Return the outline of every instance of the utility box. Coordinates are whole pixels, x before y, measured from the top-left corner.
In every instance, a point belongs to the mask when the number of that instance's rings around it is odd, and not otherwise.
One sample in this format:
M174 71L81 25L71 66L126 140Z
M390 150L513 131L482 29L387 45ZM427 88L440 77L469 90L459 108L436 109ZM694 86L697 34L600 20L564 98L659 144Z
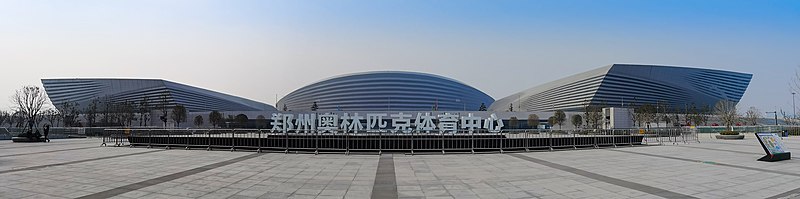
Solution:
M621 108L612 107L608 108L603 108L602 111L604 124L603 122L603 129L626 129L634 127L634 123L632 119L633 115L633 109L629 108Z

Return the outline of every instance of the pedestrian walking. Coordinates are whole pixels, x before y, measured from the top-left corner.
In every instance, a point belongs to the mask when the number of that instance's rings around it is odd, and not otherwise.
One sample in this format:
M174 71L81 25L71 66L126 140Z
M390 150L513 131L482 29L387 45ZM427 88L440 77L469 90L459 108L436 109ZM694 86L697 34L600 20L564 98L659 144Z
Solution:
M45 125L44 128L44 134L45 142L50 142L49 138L48 138L50 127L50 125Z

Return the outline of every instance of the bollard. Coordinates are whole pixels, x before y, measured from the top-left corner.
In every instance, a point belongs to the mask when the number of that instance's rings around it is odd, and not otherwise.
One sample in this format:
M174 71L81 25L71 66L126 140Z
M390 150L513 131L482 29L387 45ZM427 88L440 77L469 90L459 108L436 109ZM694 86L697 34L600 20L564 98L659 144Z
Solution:
M169 150L172 142L171 143L170 135L170 131L172 130L167 130L166 132L167 136L165 145L166 145L165 149Z
M231 132L231 147L230 151L232 152L235 151L235 129L232 129Z
M149 129L148 132L148 145L147 147L148 149L152 147L152 129Z
M573 140L572 138L573 144L573 149L576 150L577 150L577 141L576 132L573 132Z
M285 154L288 154L289 149L288 138L288 130L287 132L285 128L284 130L284 134L285 146L284 145L285 149Z
M208 146L206 150L209 151L213 150L211 148L211 130L209 130L206 132L207 136L207 142Z

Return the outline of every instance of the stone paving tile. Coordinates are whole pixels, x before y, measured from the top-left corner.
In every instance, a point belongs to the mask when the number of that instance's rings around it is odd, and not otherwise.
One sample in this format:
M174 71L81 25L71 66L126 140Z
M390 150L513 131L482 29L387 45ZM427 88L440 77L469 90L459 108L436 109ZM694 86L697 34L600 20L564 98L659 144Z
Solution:
M665 142L663 146L606 148L607 149L524 153L520 154L601 175L702 198L764 198L800 188L796 183L800 178L800 160L795 159L773 163L755 161L763 151L751 134L744 140L715 140L701 135L700 143L677 143ZM372 194L379 159L377 155L309 154L264 154L260 156L118 195L113 198L369 198ZM398 196L402 198L660 198L654 195L611 184L527 161L506 154L479 154L415 155L393 154ZM161 152L107 159L0 174L0 198L73 198L100 192L222 161L251 154L251 152L235 152L173 149ZM115 147L99 147L100 139L73 139L69 140L55 140L50 143L13 143L0 140L0 155L13 155L0 158L0 171L110 156L115 156L162 149ZM800 148L800 137L791 137L785 140L788 149ZM785 174L725 166L720 164L726 164L752 168L768 168ZM659 156L677 157L691 161L664 158ZM632 154L625 151L647 154L651 155Z

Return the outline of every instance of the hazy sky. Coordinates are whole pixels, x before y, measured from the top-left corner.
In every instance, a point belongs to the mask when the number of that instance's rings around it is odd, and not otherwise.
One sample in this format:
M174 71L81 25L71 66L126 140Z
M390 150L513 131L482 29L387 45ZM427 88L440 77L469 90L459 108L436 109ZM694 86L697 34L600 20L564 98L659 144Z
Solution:
M406 70L433 73L457 79L486 92L497 99L527 88L570 75L614 63L640 63L703 67L752 73L754 77L741 103L741 107L755 106L764 111L779 109L791 110L792 98L788 84L800 63L800 1L678 1L567 1L472 1L462 0L444 1L343 1L230 1L167 0L147 1L76 1L0 0L0 109L8 110L11 104L7 98L22 85L41 85L40 78L65 77L134 77L161 78L274 104L276 94L280 98L295 89L330 76L369 70Z

